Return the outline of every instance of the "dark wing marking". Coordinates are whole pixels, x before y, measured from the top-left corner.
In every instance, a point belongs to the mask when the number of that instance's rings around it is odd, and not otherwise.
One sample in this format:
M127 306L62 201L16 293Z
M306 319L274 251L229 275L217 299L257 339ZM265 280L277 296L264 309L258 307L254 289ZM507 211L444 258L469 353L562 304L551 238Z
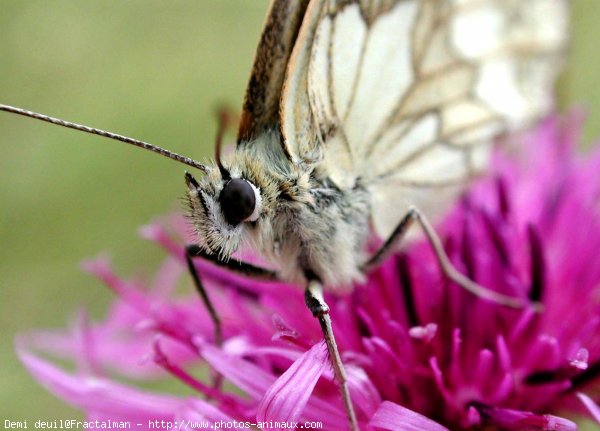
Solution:
M278 115L281 92L285 76L285 71L309 0L272 0L255 57L254 63L245 96L238 133L238 144L251 141L266 131L278 127L279 119Z

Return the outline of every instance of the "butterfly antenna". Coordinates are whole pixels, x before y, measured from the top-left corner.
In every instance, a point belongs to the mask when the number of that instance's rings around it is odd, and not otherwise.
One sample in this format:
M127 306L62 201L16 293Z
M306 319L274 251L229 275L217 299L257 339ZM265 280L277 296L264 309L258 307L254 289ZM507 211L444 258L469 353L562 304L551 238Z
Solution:
M215 160L218 167L220 171L221 175L224 179L229 179L230 175L229 171L223 166L221 157L222 149L222 143L225 132L229 126L231 122L231 111L227 108L219 108L217 112L218 118L218 128L216 137L215 142Z
M8 105L0 104L0 111L8 112L32 118L72 129L112 139L136 146L156 153L168 158L206 172L208 167L192 159L151 144L149 143L95 128L67 121Z

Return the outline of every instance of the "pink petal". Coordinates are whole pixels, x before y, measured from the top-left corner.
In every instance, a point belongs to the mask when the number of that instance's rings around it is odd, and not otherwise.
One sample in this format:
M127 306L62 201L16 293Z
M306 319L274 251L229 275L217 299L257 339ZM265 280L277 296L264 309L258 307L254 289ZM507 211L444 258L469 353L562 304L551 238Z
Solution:
M80 377L72 375L27 351L18 347L17 352L20 359L33 376L52 393L73 405L84 410L98 414L106 414L116 417L126 417L140 420L148 418L163 419L171 418L184 404L183 400L173 396L159 395L134 389L125 385L113 382L105 379L92 377Z
M177 419L180 425L177 429L186 429L191 430L206 428L206 422L210 423L212 429L243 430L248 430L241 422L224 413L213 405L205 401L197 399L190 399L187 404L186 409L181 412Z
M202 344L199 340L200 348L200 353L205 360L218 372L240 389L248 394L252 399L261 399L266 391L275 381L275 377L251 362L236 356L228 355L221 350L209 344Z
M394 431L448 431L446 428L433 421L426 417L392 402L388 401L384 401L370 421L369 425L378 429Z
M356 408L364 412L365 416L370 417L376 412L381 402L381 398L377 389L362 368L351 366L346 366L346 370L351 398Z
M328 364L327 348L324 342L316 344L296 361L292 365L286 372L282 374L268 390L259 404L257 414L257 422L272 421L292 422L299 419L308 401L319 378Z
M588 410L596 422L600 423L600 406L593 401L590 397L580 392L576 393L577 397L578 397Z
M563 418L551 415L539 415L531 412L499 408L483 407L479 409L487 418L489 422L503 429L518 431L577 431L577 425L571 421Z

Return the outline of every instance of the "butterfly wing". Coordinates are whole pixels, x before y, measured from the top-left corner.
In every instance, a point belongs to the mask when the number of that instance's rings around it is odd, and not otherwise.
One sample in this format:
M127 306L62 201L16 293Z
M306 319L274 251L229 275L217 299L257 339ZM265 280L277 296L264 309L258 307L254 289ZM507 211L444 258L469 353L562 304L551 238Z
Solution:
M238 143L246 143L277 126L279 119L279 103L286 70L290 55L294 46L303 17L308 4L308 0L272 0L255 57L250 79L247 88L238 133Z
M492 138L504 131L521 127L547 112L552 105L551 88L561 63L567 31L567 0L454 0L340 1L312 0L309 5L288 66L281 104L281 129L288 154L297 162L322 160L326 174L342 187L350 187L358 181L369 187L372 197L373 220L377 232L384 237L390 233L410 205L416 205L431 217L456 195L462 184L485 166Z

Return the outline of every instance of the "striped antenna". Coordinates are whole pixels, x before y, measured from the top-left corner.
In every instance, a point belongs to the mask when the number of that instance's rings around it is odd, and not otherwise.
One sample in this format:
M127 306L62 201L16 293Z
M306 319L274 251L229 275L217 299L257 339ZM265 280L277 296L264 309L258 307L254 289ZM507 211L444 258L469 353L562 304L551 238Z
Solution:
M161 155L168 158L198 169L204 172L208 172L206 166L192 159L151 144L149 143L106 131L99 129L67 121L8 105L0 104L0 111L4 111L32 118L72 129L97 135L119 141L145 149Z

